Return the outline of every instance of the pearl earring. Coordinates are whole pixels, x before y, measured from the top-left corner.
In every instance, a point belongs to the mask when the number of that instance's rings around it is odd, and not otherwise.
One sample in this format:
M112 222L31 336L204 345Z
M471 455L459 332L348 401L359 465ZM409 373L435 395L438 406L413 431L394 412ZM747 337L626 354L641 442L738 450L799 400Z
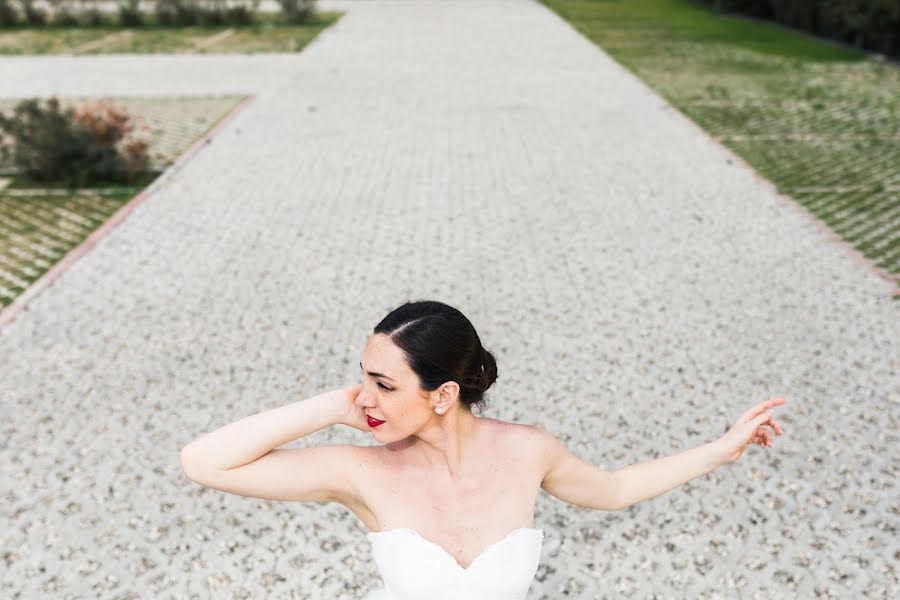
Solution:
M435 411L438 414L442 414L445 412L446 408L444 407L437 407L436 406Z

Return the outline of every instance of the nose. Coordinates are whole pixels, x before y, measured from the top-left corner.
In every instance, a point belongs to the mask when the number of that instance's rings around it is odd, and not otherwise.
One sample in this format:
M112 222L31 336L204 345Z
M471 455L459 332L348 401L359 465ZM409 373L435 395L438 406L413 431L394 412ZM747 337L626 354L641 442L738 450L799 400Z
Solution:
M364 383L360 392L356 398L356 404L359 406L364 408L370 406L370 401L368 392L367 388Z

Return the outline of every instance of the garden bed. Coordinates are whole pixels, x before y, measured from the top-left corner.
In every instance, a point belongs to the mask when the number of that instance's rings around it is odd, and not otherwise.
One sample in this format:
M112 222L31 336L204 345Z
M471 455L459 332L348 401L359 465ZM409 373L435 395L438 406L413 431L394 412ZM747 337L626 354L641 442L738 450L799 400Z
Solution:
M16 175L9 164L0 165L0 284L0 308L7 306L71 250L77 246L128 202L150 184L183 153L233 111L244 97L238 96L163 98L110 98L116 105L123 106L141 123L147 123L152 168L144 177L130 185L97 185L84 189L70 190L63 186L31 183ZM60 98L60 106L67 107L81 102L85 98ZM8 113L17 101L4 99L0 103L0 111Z

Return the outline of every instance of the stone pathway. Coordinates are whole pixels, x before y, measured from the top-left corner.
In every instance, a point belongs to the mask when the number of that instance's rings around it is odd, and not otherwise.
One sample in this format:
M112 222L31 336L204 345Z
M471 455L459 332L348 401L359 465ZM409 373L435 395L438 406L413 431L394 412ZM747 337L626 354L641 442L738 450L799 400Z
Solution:
M342 506L272 502L201 489L184 478L178 450L196 436L242 417L358 381L358 360L367 333L388 311L408 299L437 298L462 309L498 358L500 374L486 416L537 424L557 434L580 458L616 469L712 441L748 407L775 394L789 399L778 415L786 433L770 451L750 448L740 462L622 512L607 513L574 507L540 493L534 523L546 532L542 561L529 598L887 598L897 595L900 329L890 284L865 269L652 92L543 6L529 1L371 1L345 4L349 14L298 55L289 57L152 57L43 58L46 69L29 72L30 59L0 61L2 88L112 94L125 85L113 79L127 63L147 67L131 83L134 93L256 91L261 95L191 162L0 332L0 393L3 416L0 596L11 598L359 598L377 575L363 525ZM363 432L335 426L291 444L373 443Z

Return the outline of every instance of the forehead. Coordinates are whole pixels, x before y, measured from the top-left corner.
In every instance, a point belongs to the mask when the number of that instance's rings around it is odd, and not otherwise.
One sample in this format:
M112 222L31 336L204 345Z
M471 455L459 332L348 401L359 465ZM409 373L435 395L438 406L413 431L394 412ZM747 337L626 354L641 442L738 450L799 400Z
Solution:
M367 370L378 371L389 375L393 375L389 370L399 374L407 370L404 354L400 348L385 334L372 334L367 339L361 358L364 366Z

